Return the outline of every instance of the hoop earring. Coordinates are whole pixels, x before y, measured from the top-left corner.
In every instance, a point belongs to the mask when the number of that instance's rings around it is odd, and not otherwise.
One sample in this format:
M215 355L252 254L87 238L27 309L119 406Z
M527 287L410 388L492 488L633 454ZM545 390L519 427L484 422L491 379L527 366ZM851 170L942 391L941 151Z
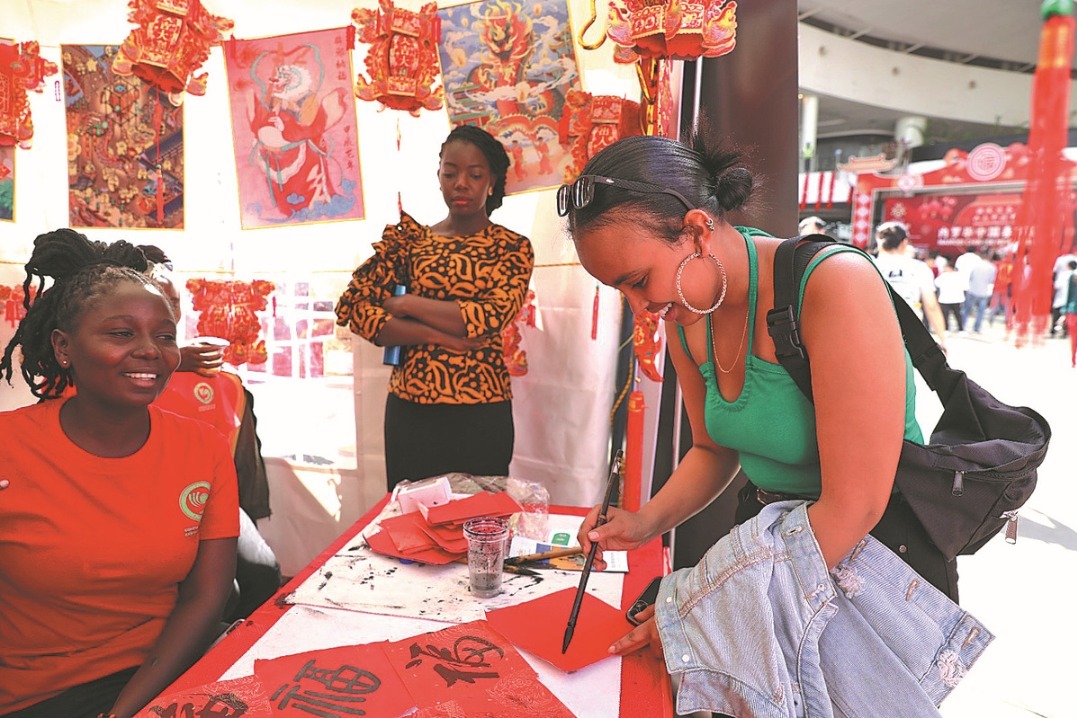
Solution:
M712 313L721 306L726 296L728 285L727 275L724 266L716 256L712 253L707 256L716 264L722 279L722 288L719 296L714 305L705 310L694 307L686 299L682 289L681 280L683 271L687 264L694 259L702 257L701 252L696 252L685 258L679 266L676 274L675 283L677 293L682 305L690 311L700 315L707 315Z

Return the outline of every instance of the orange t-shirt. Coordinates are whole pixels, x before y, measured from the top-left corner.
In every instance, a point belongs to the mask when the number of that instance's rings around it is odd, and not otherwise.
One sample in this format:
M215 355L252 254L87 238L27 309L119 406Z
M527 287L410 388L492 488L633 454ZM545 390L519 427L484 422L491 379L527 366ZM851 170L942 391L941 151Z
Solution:
M178 584L190 573L200 541L238 536L238 496L233 459L225 440L212 426L149 406L152 427L147 442L135 454L122 458L102 458L84 451L68 439L60 427L59 412L64 400L57 399L0 414L0 479L10 479L10 486L0 493L0 714L35 704L73 686L140 664L160 634L177 600Z

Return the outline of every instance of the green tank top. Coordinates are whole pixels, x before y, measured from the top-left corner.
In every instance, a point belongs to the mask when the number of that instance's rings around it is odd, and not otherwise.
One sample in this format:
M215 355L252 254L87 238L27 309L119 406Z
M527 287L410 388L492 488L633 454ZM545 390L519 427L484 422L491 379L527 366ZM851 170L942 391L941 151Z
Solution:
M743 389L733 402L726 401L718 390L713 352L713 342L708 341L707 360L699 368L706 384L705 415L707 433L718 445L738 450L743 471L754 484L766 490L803 495L818 496L821 489L821 480L814 408L781 365L764 361L753 355L753 332L749 332ZM757 307L758 264L752 236L770 236L759 230L737 226L745 240L749 259L749 327L754 327ZM923 437L915 418L915 388L912 362L906 350L906 389L905 438L923 444ZM859 251L849 245L837 245L816 255L805 271L798 295L798 308L802 302L807 279L818 264L828 257L843 251ZM678 325L678 332L686 353L690 356L683 330ZM711 316L707 316L707 335L711 335Z

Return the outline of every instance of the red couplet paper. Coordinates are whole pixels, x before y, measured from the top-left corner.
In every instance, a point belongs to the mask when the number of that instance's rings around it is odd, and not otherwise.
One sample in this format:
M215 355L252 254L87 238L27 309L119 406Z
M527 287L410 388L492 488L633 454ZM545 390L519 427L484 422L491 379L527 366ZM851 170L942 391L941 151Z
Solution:
M263 685L257 676L247 676L242 678L209 684L157 698L137 714L134 718L160 718L164 716L242 716L246 718L270 718L274 716Z
M405 554L439 548L437 542L420 527L426 521L417 513L409 513L384 519L378 524L383 531L388 531L389 535L397 549Z
M433 565L443 565L456 560L460 556L452 554L435 547L430 549L406 553L399 551L387 531L383 530L366 537L366 541L372 550L380 554Z
M256 660L254 670L269 695L273 716L290 716L296 718L309 718L313 716L345 716L360 715L397 718L416 708L416 703L387 659L381 644L373 643L365 645L342 647L291 655L268 660Z
M566 654L561 652L564 633L575 597L576 589L570 588L513 606L488 612L487 619L492 627L518 647L543 659L564 671L571 672L587 666L609 656L608 650L611 644L634 628L627 620L622 611L585 592L572 639Z
M481 492L462 499L457 499L439 506L430 507L426 512L426 518L429 524L436 526L450 523L463 524L467 519L486 516L493 517L506 516L523 511L522 507L507 493L502 491L497 493Z
M422 711L420 716L446 716L476 718L491 716L502 718L541 716L552 718L568 718L572 715L540 681L532 668L505 637L492 630L487 621L474 621L383 645L385 653Z

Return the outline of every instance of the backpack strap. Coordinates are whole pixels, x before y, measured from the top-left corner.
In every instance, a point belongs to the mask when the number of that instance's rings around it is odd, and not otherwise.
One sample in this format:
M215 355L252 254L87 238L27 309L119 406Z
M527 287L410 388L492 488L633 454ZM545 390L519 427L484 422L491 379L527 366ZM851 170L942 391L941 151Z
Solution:
M785 239L777 249L774 262L774 308L767 312L768 332L775 343L776 357L809 401L813 401L810 371L810 361L800 333L798 303L799 288L806 270L814 256L827 247L836 243L833 239L824 235L810 235ZM944 403L962 375L948 366L945 355L915 312L893 289L889 283L884 279L897 315L905 344L913 363L931 389L939 394Z

